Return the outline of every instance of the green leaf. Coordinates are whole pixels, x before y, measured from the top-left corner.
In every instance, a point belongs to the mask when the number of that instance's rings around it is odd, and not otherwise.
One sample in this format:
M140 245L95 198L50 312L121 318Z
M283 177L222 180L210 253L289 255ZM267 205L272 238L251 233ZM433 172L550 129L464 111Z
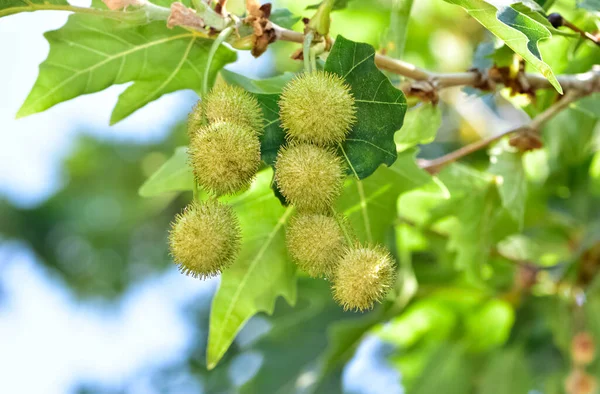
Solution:
M337 325L357 320L354 313L346 313L332 300L329 286L327 282L304 278L299 280L298 287L298 304L293 308L281 301L278 302L273 317L268 320L273 329L248 350L259 351L263 357L263 362L259 371L253 378L241 387L240 393L293 393L297 391L310 392L309 386L317 382L302 380L302 375L318 369L318 357L328 343L328 327L333 323ZM341 382L337 379L338 387Z
M133 82L120 96L111 116L111 124L118 122L143 106L167 93L182 89L200 90L203 82L203 72L212 41L196 37L193 33L177 29L166 29L163 22L156 22L141 26L134 26L89 15L76 14L69 17L68 21L62 28L44 34L51 46L48 58L41 64L37 81L17 115L21 117L43 111L57 104L81 95L100 91L112 85ZM226 64L235 60L236 54L222 46L217 52L211 66L210 78L213 82L217 72Z
M519 230L523 228L525 209L525 205L527 197L527 180L525 171L523 166L522 155L517 152L509 150L507 144L501 143L491 150L491 165L489 171L491 173L497 175L496 183L503 205L509 213L518 222Z
M411 394L462 394L470 392L471 379L473 374L473 366L464 350L459 345L442 347L431 357L428 363L410 391Z
M509 302L502 300L491 300L476 310L466 316L465 329L466 342L471 350L478 352L488 351L505 343L509 336L515 319L515 313Z
M405 192L431 182L432 178L429 174L417 166L414 157L417 151L413 149L400 153L397 161L390 167L381 166L374 174L363 180L353 180L348 182L336 205L336 209L346 215L352 225L353 231L362 242L376 242L383 243L386 238L386 234L398 217L396 213L398 197Z
M385 310L381 307L374 311L363 315L355 319L337 322L329 327L327 333L329 338L326 350L320 357L321 368L320 371L320 379L323 379L326 375L331 373L338 367L349 360L354 355L355 351L365 334L372 328L383 320Z
M195 182L192 171L188 164L187 147L178 147L172 157L168 160L154 173L146 180L139 190L139 195L143 197L152 197L164 193L171 192L192 190Z
M278 199L273 194L270 188L272 170L265 170L260 173L248 192L230 201L240 220L243 238L241 252L233 266L223 272L219 287L214 297L211 310L207 355L207 367L212 370L223 356L239 331L252 316L260 312L272 313L278 296L283 296L292 306L296 299L296 290L295 267L287 255L284 238L284 226L292 211L291 207L282 207Z
M407 106L404 94L393 86L386 76L374 64L375 50L369 44L351 42L342 36L338 36L325 64L325 70L340 75L349 84L357 105L357 121L343 145L343 149L354 171L361 179L369 176L383 163L389 166L394 163L396 156L396 147L394 141L394 133L402 127Z
M400 151L418 144L426 144L433 141L441 124L441 111L439 107L430 103L422 103L407 112L406 117L405 124L402 129L395 134L395 141Z
M482 377L480 386L477 392L483 394L504 394L527 393L534 388L531 375L524 352L519 348L510 348L495 354L485 369Z
M528 16L521 13L509 6L504 6L497 8L483 0L443 0L449 3L463 7L469 14L527 61L549 80L561 95L563 91L550 66L543 61L538 46L540 41L551 37L550 31L542 24Z
M280 8L282 9L277 9L272 12L269 19L272 22L284 28L291 29L301 18L292 14L288 9Z
M600 119L600 93L596 93L589 96L583 98L571 104L570 107L571 108L581 112L593 118Z
M340 10L346 8L351 0L335 0L333 8L333 10ZM309 9L316 9L320 6L322 2L319 3L310 5L306 7L307 11Z

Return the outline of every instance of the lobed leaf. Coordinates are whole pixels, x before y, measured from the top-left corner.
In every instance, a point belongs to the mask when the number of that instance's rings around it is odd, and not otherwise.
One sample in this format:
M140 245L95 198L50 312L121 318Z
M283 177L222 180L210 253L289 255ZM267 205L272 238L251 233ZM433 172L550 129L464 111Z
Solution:
M396 159L396 147L394 141L394 133L402 127L407 106L404 94L393 86L389 80L376 66L374 61L375 51L373 47L367 44L354 42L338 36L325 64L325 71L332 72L342 77L350 85L351 91L355 98L357 110L357 120L343 145L343 150L355 174L361 179L365 178L372 174L381 164L392 165Z
M163 165L146 180L139 190L139 195L143 197L152 197L163 193L179 191L185 191L192 190L195 180L191 169L188 163L187 147L178 147L173 156L166 161Z
M200 90L203 82L203 71L212 41L198 37L193 33L177 29L172 30L166 29L163 22L156 22L141 26L134 26L90 15L75 14L69 17L68 21L62 28L45 34L50 46L49 56L40 66L40 72L34 86L18 113L17 118L43 111L57 104L84 94L97 92L115 84L134 82L120 96L111 116L111 124L118 122L145 105L167 93L182 89ZM210 78L213 82L217 72L226 64L235 60L236 54L222 46L217 52L211 65Z
M505 2L476 0L443 0L449 3L463 7L468 13L486 28L527 61L551 82L557 91L562 94L562 88L549 65L543 61L538 46L540 41L551 37L550 31L541 23L509 6ZM499 3L497 7L489 3Z

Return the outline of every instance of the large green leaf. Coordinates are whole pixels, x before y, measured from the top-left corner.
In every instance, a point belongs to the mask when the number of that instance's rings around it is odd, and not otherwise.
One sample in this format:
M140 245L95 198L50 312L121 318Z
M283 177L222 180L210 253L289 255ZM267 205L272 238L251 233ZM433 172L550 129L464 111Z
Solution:
M413 149L400 153L397 161L390 167L382 166L369 177L363 180L353 180L348 182L336 205L337 210L345 214L352 226L353 231L362 242L375 242L384 243L386 235L397 218L396 210L399 194L423 185L432 181L431 176L416 165L414 156L417 152Z
M491 4L491 1L477 0L443 0L449 3L463 7L469 14L521 56L546 77L558 92L562 93L562 89L550 66L543 61L538 46L540 41L551 37L550 31L541 23L509 6L501 6L497 8Z
M213 369L229 347L238 332L253 315L260 312L272 313L277 297L281 295L291 304L295 303L296 291L295 267L287 255L284 238L284 225L292 212L292 208L282 207L278 199L274 196L270 187L272 176L272 170L265 170L259 174L249 191L230 201L240 220L243 236L241 252L235 263L222 274L220 284L212 303L207 354L207 367Z
M154 173L146 180L139 190L140 197L152 197L164 193L171 192L192 190L194 186L194 179L192 171L188 163L187 147L178 147L172 157L168 160Z
M393 86L386 76L374 64L375 49L367 44L353 42L342 37L338 36L325 65L325 70L340 75L349 85L356 101L357 111L357 121L343 145L343 149L356 174L362 179L370 175L382 164L392 165L396 158L396 147L394 141L394 133L402 127L407 106L404 94Z
M525 210L525 205L527 197L527 181L521 154L510 150L507 145L503 143L492 149L491 164L489 171L498 176L495 182L501 197L503 205L506 209L515 219L522 230L524 220Z
M299 280L298 287L298 304L293 308L281 301L277 303L275 312L269 322L272 327L270 331L248 350L261 352L263 356L263 362L261 368L255 376L241 387L240 393L281 393L308 392L313 380L302 379L303 375L318 368L318 357L322 352L328 341L328 327L333 323L338 324L345 322L357 320L354 313L345 312L332 300L329 286L327 282L304 278ZM337 379L338 386L342 383Z
M464 271L471 280L475 281L481 278L482 268L489 259L490 248L500 235L494 232L497 226L510 233L511 227L502 221L502 226L498 226L502 214L504 213L499 194L495 187L492 177L460 164L453 164L440 173L440 177L451 194L451 199L447 201L438 209L440 213L437 219L448 216L454 216L459 220L455 227L450 231L448 247L457 252L456 267ZM435 214L431 220L436 220Z
M48 58L41 64L38 78L32 90L16 116L21 117L43 111L59 103L81 95L100 91L112 85L135 82L121 94L111 117L111 123L116 123L143 106L167 93L182 89L201 90L204 69L212 41L200 38L191 33L178 29L166 29L163 22L156 22L141 26L134 26L89 15L76 14L69 17L68 21L62 28L44 34L51 46ZM222 46L217 52L211 64L211 82L222 67L236 58L235 54Z
M470 392L471 381L474 370L474 365L463 348L458 345L452 346L445 346L439 349L433 357L431 357L428 363L410 391L411 394L436 394L440 393L449 394L462 394Z

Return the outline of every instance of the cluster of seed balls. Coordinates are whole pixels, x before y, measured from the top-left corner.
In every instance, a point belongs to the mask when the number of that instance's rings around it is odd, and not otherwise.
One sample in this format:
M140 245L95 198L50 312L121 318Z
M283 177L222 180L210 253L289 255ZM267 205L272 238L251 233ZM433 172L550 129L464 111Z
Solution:
M292 219L287 229L286 238L288 252L301 269L313 277L322 277L332 281L333 298L346 309L364 310L372 307L374 303L381 300L393 284L395 273L392 257L382 246L362 245L352 240L347 230L349 226L344 218L334 212L333 205L343 189L346 166L336 150L346 138L356 118L355 101L347 84L337 75L324 72L304 73L293 80L284 88L279 105L281 122L286 132L287 145L279 151L275 166L275 177L279 190L289 203L295 206L298 212Z
M289 254L299 267L311 276L331 280L334 299L346 309L363 310L371 308L375 302L381 301L394 282L395 272L393 261L386 249L380 246L363 245L353 240L347 231L348 225L343 217L335 213L332 207L342 191L346 168L336 149L345 139L355 121L356 113L355 101L348 87L338 75L322 72L304 73L291 81L283 90L279 104L281 123L286 132L286 145L279 150L275 166L275 180L282 196L298 210L287 228L286 241ZM197 183L216 197L239 192L249 186L260 165L260 147L259 136L262 131L264 120L257 100L243 89L222 84L209 93L190 114L188 125L190 140L190 160ZM183 273L204 278L217 275L232 264L240 248L241 230L233 209L212 199L206 202L190 204L172 225L169 241L172 255Z
M248 188L257 172L261 161L260 142L259 137L262 132L264 120L261 109L256 99L241 88L223 84L208 93L204 100L198 103L188 117L188 132L190 141L189 152L190 163L197 183L212 195L207 201L200 202L194 201L173 222L169 238L170 249L176 263L182 272L193 277L206 278L216 276L233 263L240 249L241 237L241 230L237 216L231 207L216 201L219 196L237 193Z

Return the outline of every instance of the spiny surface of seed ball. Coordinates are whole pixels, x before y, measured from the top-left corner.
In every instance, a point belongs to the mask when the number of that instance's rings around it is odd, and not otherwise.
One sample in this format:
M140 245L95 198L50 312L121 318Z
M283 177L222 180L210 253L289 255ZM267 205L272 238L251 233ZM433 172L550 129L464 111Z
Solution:
M344 237L339 225L334 217L318 214L299 214L292 219L286 233L286 238L287 248L293 260L297 263L300 268L312 277L321 277L330 278L333 274L340 257L344 244Z
M586 332L580 332L573 337L571 345L571 353L572 359L574 364L578 365L583 366L587 365L592 362L595 357L595 343L594 339L590 333Z
M215 122L222 120L248 127L258 135L262 133L264 122L262 110L256 98L240 87L229 85L223 83L212 89L206 96L203 104L204 108L204 112L209 122Z
M260 141L253 131L237 124L226 122L218 122L204 127L197 132L190 143L189 153L192 169L198 183L204 188L218 195L235 193L248 187L257 171L260 165Z
M385 296L394 283L395 277L395 270L393 261L387 250L380 246L355 246L346 250L336 269L333 287L333 298L346 310L356 310L361 311L372 308L375 302L380 302Z
M205 118L203 106L201 101L198 101L191 111L188 116L187 123L187 130L190 141L192 140L199 130L207 124L206 118Z
M308 144L295 144L279 150L275 166L275 176L280 191L287 201L296 206L300 211L315 212L326 212L342 191L344 176L344 167L342 161L334 151Z
M290 139L303 142L308 142L323 146L340 143L345 139L355 121L356 108L354 99L347 84L345 84L343 79L335 74L323 72L315 72L313 73L305 73L288 83L282 93L280 103L280 115L282 124Z
M177 215L172 225L169 237L169 243L171 254L180 271L187 275L204 279L217 275L232 264L240 248L241 229L237 218L231 207L215 202L206 202L204 203L193 203L187 206L183 213Z

